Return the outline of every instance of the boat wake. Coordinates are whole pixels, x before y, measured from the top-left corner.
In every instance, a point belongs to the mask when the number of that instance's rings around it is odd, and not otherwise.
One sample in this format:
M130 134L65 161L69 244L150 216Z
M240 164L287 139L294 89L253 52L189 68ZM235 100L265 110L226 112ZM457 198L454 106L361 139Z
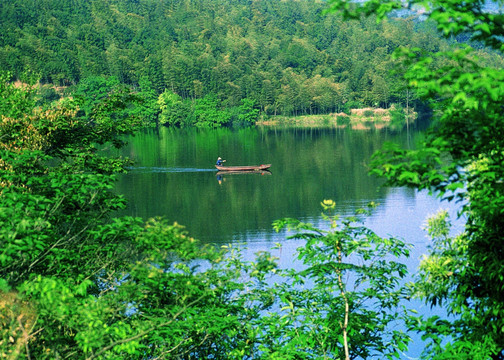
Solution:
M202 168L192 168L170 167L130 167L127 171L134 173L180 173L203 172L215 172L215 169L209 168L204 169Z

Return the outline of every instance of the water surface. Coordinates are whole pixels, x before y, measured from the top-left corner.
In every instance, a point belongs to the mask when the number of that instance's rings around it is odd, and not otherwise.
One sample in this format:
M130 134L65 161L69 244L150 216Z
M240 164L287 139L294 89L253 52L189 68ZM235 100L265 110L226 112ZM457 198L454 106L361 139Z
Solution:
M414 245L412 256L406 262L411 272L415 271L422 255L427 252L428 240L422 228L426 217L446 207L455 219L456 209L453 205L442 202L426 193L403 188L387 188L382 186L382 180L369 176L368 167L372 154L380 149L384 141L392 141L406 147L412 146L421 133L417 131L397 133L332 129L247 129L237 130L221 129L206 131L161 128L158 132L148 132L132 138L123 153L136 161L129 174L120 177L117 188L131 202L126 214L143 217L163 216L186 227L190 235L206 243L222 244L239 242L247 245L245 260L251 260L257 251L272 250L274 243L282 243L282 248L271 252L279 258L280 266L293 266L293 255L300 242L286 239L286 233L276 234L272 228L272 221L285 217L292 217L326 227L321 218L321 200L334 199L339 214L348 215L372 201L379 204L373 214L365 219L365 224L380 235L399 237ZM227 160L226 165L241 165L272 164L271 172L219 175L214 165L218 156ZM417 357L424 345L417 338L407 355ZM417 310L428 314L431 310L416 302ZM462 226L459 222L455 231L460 230Z
M330 129L247 129L236 131L221 129L209 131L186 130L161 128L159 132L146 133L134 137L124 153L137 161L129 174L121 177L117 189L130 200L129 214L143 217L164 216L185 226L191 235L205 242L223 243L237 240L258 241L262 236L269 240L273 235L271 225L274 220L287 217L316 221L321 212L320 202L324 199L331 199L337 202L338 211L347 214L371 201L379 202L382 208L398 207L398 203L406 202L414 217L424 219L425 213L414 212L418 195L411 191L381 188L381 180L368 176L368 166L371 155L380 148L384 141L394 141L405 145L414 142L415 133L392 134L384 132L365 132ZM214 167L218 155L227 160L226 165L249 165L272 163L271 172L248 174L233 174L220 176ZM401 224L391 224L390 232ZM394 200L390 203L390 193Z

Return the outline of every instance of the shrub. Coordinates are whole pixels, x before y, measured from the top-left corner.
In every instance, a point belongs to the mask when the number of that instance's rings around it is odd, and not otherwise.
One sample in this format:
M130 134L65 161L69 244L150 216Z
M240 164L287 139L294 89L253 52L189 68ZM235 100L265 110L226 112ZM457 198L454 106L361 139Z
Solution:
M364 111L364 116L367 117L373 117L374 115L374 111L370 109Z
M362 106L363 106L361 102L353 100L351 100L346 103L343 108L343 112L350 116L351 112L351 109L355 109L362 108Z
M346 126L350 124L350 118L347 116L338 115L336 121L337 119L337 125L344 126Z

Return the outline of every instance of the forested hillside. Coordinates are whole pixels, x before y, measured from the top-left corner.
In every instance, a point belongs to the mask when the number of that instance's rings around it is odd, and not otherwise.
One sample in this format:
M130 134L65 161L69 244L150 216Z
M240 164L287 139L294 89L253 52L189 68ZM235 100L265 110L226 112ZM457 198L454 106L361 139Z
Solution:
M342 110L344 104L357 103L361 105L387 107L392 103L405 103L407 95L403 79L390 73L394 66L389 54L399 46L410 46L432 51L447 45L427 25L410 19L397 19L378 23L372 18L356 22L345 22L336 15L323 13L325 3L312 1L242 0L3 0L0 9L0 68L10 71L16 79L27 69L39 74L43 82L67 87L78 84L84 79L96 76L114 76L122 83L137 87L141 84L158 95L167 90L184 99L196 99L211 95L225 108L237 107L245 97L251 100L256 108L267 114L291 115L325 113Z

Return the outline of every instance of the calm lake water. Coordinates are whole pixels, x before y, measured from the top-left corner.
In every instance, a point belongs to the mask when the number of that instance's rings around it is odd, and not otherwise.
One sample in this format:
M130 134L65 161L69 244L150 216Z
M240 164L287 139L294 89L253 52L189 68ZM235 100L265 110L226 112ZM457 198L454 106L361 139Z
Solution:
M380 233L400 236L413 243L425 243L424 233L419 230L427 215L449 205L414 190L382 187L382 181L367 174L370 157L386 141L399 143L406 147L412 146L421 134L417 132L399 133L356 131L336 129L267 129L261 128L237 130L221 129L207 131L171 129L162 127L159 131L140 134L131 139L123 154L135 160L136 164L128 174L120 177L117 188L130 202L127 214L144 218L162 216L185 226L192 236L206 243L224 243L242 241L267 248L272 241L282 240L272 229L272 222L283 217L292 217L316 223L320 221L321 201L328 198L336 201L338 213L348 214L372 201L380 204L375 212L367 221ZM226 165L250 165L272 163L271 172L244 174L218 175L214 165L218 155L227 160Z
M123 152L137 162L129 173L120 177L117 188L129 201L128 215L144 217L163 216L186 227L190 235L206 243L224 244L242 242L247 245L246 255L251 260L257 251L271 249L276 242L283 244L281 250L272 251L279 259L281 265L292 266L293 254L300 244L293 240L286 240L286 234L273 232L272 221L286 217L292 217L324 227L320 216L322 199L331 199L336 202L338 214L349 215L372 200L379 204L373 214L365 219L365 224L380 235L399 237L414 245L412 256L406 261L412 273L418 265L420 257L427 252L428 240L422 226L427 217L442 208L448 209L454 221L457 215L455 206L438 200L425 193L403 188L383 188L381 180L368 176L368 165L372 154L380 149L385 141L400 143L405 147L411 147L422 134L416 130L398 133L333 129L278 129L260 128L236 130L222 129L206 131L161 128L158 132L150 132L134 136ZM246 174L218 175L214 165L218 155L227 160L226 165L241 165L272 164L271 172ZM419 356L421 344L412 346L408 356Z

